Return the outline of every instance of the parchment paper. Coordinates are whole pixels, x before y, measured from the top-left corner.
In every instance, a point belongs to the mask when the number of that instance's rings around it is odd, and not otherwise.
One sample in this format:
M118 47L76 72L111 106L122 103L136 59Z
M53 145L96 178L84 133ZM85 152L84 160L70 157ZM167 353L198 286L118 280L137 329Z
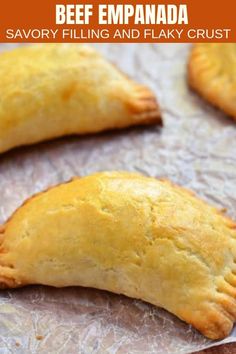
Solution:
M9 215L29 196L50 186L67 180L76 175L83 175L102 170L121 170L138 171L150 176L167 177L183 186L193 189L203 198L216 205L228 209L228 214L236 219L236 125L232 120L203 101L188 89L186 82L186 60L190 49L189 45L175 44L158 45L142 44L125 45L101 44L95 46L132 77L152 87L159 99L164 120L164 127L135 128L120 132L106 133L94 136L68 138L16 150L0 156L0 222L4 222ZM36 286L13 291L1 291L0 296L0 353L46 353L120 354L125 353L182 354L205 348L213 344L187 325L165 311L144 303L108 293L90 289L78 288L56 289ZM234 332L226 341L234 341L236 337ZM8 49L12 45L1 45L2 50Z

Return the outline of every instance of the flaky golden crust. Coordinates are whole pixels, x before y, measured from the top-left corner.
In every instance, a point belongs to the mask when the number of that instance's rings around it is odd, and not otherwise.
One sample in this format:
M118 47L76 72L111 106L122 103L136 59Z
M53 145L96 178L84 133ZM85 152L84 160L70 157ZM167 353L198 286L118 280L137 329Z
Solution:
M189 57L188 71L189 85L207 100L214 105L221 109L227 114L236 119L236 101L235 97L236 93L236 44L230 43L225 44L217 43L204 43L200 44L195 44L191 52L190 59Z
M70 44L43 44L22 47L0 54L0 94L1 98L0 113L0 153L17 146L26 145L58 137L74 134L84 134L95 133L112 129L119 129L135 125L161 123L160 111L154 93L148 88L135 82L128 78L93 49L84 45Z
M58 287L78 285L103 289L143 300L164 308L195 327L206 336L213 339L223 338L231 331L236 315L236 224L221 212L195 197L193 193L173 184L166 180L158 180L137 174L121 172L104 172L72 181L52 188L31 198L18 209L0 230L0 287L9 288L32 284L42 284Z

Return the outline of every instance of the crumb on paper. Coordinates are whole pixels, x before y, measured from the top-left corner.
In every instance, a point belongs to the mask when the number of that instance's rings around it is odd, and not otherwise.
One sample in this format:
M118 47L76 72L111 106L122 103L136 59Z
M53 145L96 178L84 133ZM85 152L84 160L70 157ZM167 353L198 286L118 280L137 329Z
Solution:
M227 208L221 208L221 212L223 213L227 213Z
M38 340L42 340L43 338L43 336L41 335L36 335L36 339Z

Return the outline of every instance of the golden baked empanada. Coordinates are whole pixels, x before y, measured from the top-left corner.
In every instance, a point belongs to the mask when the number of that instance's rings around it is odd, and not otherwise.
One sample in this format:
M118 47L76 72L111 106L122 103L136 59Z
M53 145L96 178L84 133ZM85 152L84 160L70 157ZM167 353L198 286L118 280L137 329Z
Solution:
M189 192L168 182L125 172L106 172L86 177L63 184L35 196L18 209L1 230L0 279L2 288L16 287L28 284L43 284L58 287L77 285L107 290L143 300L164 308L191 324L208 337L215 339L225 337L231 330L236 314L236 224L215 209L197 198Z
M159 110L154 94L146 87L130 80L92 48L76 44L43 44L39 45L26 46L2 53L0 57L0 95L1 99L0 108L0 153L17 146L34 143L53 138L71 134L82 134L99 132L108 129L121 128L141 124L147 124L161 121Z
M189 61L189 82L192 87L206 99L213 104L218 107L231 116L236 120L236 44L230 43L225 44L219 43L203 43L201 44L195 44L192 50Z

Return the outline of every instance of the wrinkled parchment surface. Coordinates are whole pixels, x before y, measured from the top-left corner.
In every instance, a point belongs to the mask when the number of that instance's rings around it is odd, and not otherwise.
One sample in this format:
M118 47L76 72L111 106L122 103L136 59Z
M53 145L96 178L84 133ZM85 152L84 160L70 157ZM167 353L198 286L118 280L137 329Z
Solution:
M29 196L50 186L67 180L76 175L84 175L101 170L123 170L136 171L156 177L167 177L183 186L193 189L203 198L214 204L228 209L228 214L236 219L236 125L232 120L203 101L188 89L186 82L186 60L191 46L179 44L167 44L161 45L139 44L127 45L101 44L95 46L132 77L151 86L159 98L164 120L164 127L136 128L120 132L106 133L100 135L80 138L68 138L13 151L0 156L0 222L4 222L9 215ZM138 301L96 290L79 288L59 289L40 287L28 287L20 290L0 292L0 353L46 353L84 354L97 353L121 354L125 353L136 354L181 354L207 347L211 343L187 325L165 311ZM0 45L1 50L9 49L12 45ZM232 334L227 340L235 340Z

